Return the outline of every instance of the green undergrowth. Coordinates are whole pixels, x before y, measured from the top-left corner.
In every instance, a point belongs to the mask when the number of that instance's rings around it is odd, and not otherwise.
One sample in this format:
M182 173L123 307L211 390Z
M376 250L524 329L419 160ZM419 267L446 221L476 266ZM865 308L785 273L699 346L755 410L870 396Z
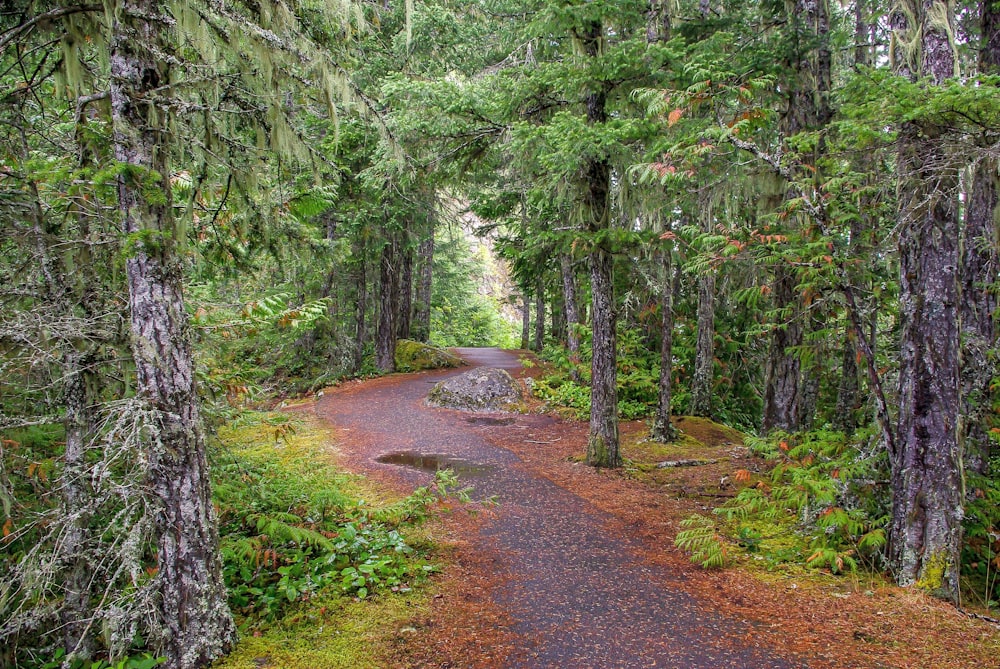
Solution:
M889 500L880 474L885 465L880 449L872 448L874 437L864 432L853 438L834 431L820 430L796 435L777 433L767 438L746 437L746 445L769 462L771 470L763 476L739 469L732 476L739 488L738 495L713 511L714 518L698 515L685 519L674 543L691 554L692 560L706 567L723 567L738 555L747 556L771 569L819 568L836 574L854 571L861 567L875 571L880 565L880 551L885 544Z
M400 617L423 596L416 593L437 568L429 561L433 545L423 538L418 526L447 498L468 499L451 472L440 472L435 483L401 499L389 499L364 479L339 472L331 463L331 434L312 418L280 413L248 413L219 431L219 443L213 454L214 493L218 510L225 579L243 640L232 657L220 666L268 666L245 658L277 657L271 666L294 667L374 666L366 638L373 625ZM318 626L326 630L323 640L312 639Z

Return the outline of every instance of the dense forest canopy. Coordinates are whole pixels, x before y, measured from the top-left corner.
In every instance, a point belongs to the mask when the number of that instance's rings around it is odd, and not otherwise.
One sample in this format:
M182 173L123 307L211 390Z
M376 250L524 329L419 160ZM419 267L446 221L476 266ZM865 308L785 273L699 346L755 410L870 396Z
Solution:
M762 436L761 446L800 468L797 486L829 492L803 501L803 517L827 529L813 556L832 565L864 556L898 581L956 601L965 585L997 601L999 468L996 452L1000 5L993 2L828 0L412 0L392 2L145 0L82 4L13 0L0 8L0 501L3 509L0 568L0 666L41 666L55 655L116 658L149 649L175 668L199 667L229 650L236 638L207 465L214 430L248 400L314 390L343 377L394 371L400 338L454 345L514 345L543 351L557 372L537 383L536 394L590 416L589 465L620 466L618 419L649 418L654 439L674 439L673 414L705 416ZM482 292L483 259L469 251L468 221L510 272L510 295ZM740 501L739 513L758 513L779 503L761 491Z

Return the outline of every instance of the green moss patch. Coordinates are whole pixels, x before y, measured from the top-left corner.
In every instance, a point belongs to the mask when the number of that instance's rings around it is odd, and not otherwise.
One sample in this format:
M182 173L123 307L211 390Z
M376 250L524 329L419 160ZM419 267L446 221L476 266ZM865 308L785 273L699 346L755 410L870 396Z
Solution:
M429 610L430 593L414 591L406 594L394 594L361 601L346 597L323 597L312 600L269 628L242 640L231 655L214 666L220 669L260 669L270 667L285 669L373 669L387 666L393 640L401 634L413 633L407 622Z

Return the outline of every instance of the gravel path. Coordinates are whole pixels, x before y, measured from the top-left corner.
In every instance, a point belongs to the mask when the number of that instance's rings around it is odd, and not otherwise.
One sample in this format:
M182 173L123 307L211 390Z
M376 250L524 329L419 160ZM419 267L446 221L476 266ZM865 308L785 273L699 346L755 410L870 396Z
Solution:
M620 521L525 467L514 453L491 444L485 435L492 430L516 431L527 436L533 428L553 424L548 416L478 415L428 407L422 402L432 383L462 370L390 376L359 384L350 384L325 395L317 405L317 414L341 430L341 448L365 471L390 472L414 486L430 481L434 455L446 456L479 495L496 495L500 505L471 541L498 556L504 579L492 598L514 621L511 631L518 637L517 649L504 666L587 668L633 667L778 669L803 666L755 645L755 631L744 622L723 617L672 585L682 578L640 560L637 542ZM494 349L458 349L468 364L520 369L516 355ZM377 459L386 458L408 464L384 464Z

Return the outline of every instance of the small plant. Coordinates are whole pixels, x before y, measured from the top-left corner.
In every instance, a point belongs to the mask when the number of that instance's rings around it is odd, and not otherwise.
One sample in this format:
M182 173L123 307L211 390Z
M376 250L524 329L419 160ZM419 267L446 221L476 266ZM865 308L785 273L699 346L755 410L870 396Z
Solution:
M65 650L61 648L56 650L51 660L43 664L39 665L39 669L59 669L67 667L71 669L152 669L167 662L167 657L155 657L149 654L145 654L127 657L114 662L103 660L93 660L78 658L67 661Z
M675 539L675 546L690 553L692 562L700 563L703 568L720 568L725 566L728 555L726 542L712 519L701 515L693 515L681 521L681 526L687 529L680 531Z

